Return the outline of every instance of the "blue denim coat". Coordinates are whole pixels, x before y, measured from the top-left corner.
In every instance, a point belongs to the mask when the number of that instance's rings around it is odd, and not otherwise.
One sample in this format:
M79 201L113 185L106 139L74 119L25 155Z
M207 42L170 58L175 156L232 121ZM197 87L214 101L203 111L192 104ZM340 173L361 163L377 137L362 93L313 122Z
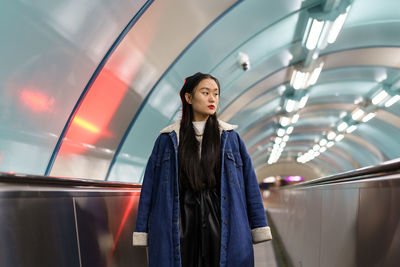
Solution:
M238 127L219 120L221 139L222 166L221 175L221 238L220 267L254 266L253 244L272 239L270 229L267 225L266 217L255 173L244 143L238 133L234 129ZM149 246L148 256L150 267L181 267L179 228L179 198L178 175L178 153L179 121L162 130L155 143L151 155L147 164L143 181L135 229L133 236L133 245Z

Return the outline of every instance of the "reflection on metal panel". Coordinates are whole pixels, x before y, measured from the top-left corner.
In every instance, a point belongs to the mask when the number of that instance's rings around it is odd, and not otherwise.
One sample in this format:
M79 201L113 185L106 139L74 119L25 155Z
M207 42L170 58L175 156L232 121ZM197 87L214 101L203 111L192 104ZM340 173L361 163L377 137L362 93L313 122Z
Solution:
M145 248L136 247L132 247L131 243L131 239L135 224L138 200L138 196L133 195L131 196L93 197L76 198L77 222L79 234L82 263L82 266L96 266L100 267L119 266L129 266L136 262L147 262Z
M320 266L334 267L337 266L347 267L356 266L356 244L357 228L355 223L358 210L358 194L357 189L336 190L321 190L323 195L322 210L321 233L321 244L325 245L321 247L320 258Z
M400 200L400 185L392 186L388 185L378 188L364 188L360 189L360 199L359 216L357 226L358 229L356 259L359 266L399 266L400 264L400 212L399 206Z
M5 267L25 266L30 267L46 267L61 266L70 267L93 266L99 267L126 266L147 266L147 257L145 247L132 247L132 235L135 225L140 189L133 186L122 187L111 187L96 185L80 186L78 182L72 180L67 187L61 180L56 184L48 184L45 180L39 181L18 179L14 184L12 177L6 177L5 182L0 184L0 266Z
M46 266L50 267L55 266L76 267L80 266L79 261L72 200L65 198L57 198L25 197L22 192L18 197L6 198L0 192L0 266L8 267L21 266Z
M287 210L286 216L274 221L275 222L284 222L285 226L285 231L280 232L280 227L277 226L280 234L283 241L290 240L284 244L293 255L292 258L294 266L319 266L319 259L320 241L319 234L320 230L321 200L321 193L313 194L309 194L305 191L300 190L291 195L286 191L283 195L283 202ZM313 204L315 208L310 208Z
M395 175L373 179L307 187L277 190L272 191L269 197L265 200L266 206L283 244L293 266L400 266L400 256L398 252L400 248L400 176Z

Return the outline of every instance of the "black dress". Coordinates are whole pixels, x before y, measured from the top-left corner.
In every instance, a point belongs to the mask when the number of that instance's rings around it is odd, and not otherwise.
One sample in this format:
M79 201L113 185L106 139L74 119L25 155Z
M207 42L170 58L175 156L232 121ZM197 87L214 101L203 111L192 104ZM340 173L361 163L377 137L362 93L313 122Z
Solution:
M180 244L182 267L215 267L219 266L220 252L221 227L220 210L220 191L219 185L212 188L205 189L199 192L194 192L189 189L180 189Z

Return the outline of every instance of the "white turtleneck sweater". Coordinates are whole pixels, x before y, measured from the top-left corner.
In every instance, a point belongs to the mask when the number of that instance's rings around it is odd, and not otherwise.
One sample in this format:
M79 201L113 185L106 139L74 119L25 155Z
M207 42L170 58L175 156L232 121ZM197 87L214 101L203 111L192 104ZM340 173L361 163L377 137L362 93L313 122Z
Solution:
M194 128L196 134L200 134L202 135L204 132L206 121L192 121ZM199 158L201 158L201 152L202 142L203 136L198 136L196 135L196 139L198 140L200 145L199 148Z

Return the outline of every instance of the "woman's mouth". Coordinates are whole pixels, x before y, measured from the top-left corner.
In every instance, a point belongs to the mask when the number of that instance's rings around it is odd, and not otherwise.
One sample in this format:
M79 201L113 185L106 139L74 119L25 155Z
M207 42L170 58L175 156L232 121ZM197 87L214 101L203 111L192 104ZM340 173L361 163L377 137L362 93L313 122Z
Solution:
M208 106L210 109L214 109L216 107L214 105L210 105Z

